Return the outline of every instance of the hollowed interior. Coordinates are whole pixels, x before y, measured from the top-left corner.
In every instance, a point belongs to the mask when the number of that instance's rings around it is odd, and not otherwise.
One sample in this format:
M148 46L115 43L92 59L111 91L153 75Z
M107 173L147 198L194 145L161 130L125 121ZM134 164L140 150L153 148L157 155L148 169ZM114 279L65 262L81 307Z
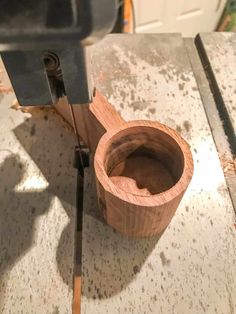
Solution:
M107 149L105 163L105 169L112 182L125 192L137 195L151 195L158 194L167 190L174 186L180 178L182 174L184 165L184 159L182 151L176 141L169 135L158 129L144 126L138 126L123 130L112 137L111 142Z

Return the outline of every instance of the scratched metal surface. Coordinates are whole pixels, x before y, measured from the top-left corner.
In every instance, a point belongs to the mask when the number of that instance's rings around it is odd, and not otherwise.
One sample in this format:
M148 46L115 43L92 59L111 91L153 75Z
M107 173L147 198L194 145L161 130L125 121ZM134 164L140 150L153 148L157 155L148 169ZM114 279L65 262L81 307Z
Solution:
M189 56L192 67L197 83L206 114L207 114L208 121L214 140L224 173L226 181L234 208L236 213L236 158L232 152L232 142L233 138L226 135L225 127L228 126L227 121L225 124L225 117L222 116L217 108L219 104L216 98L214 98L214 91L212 94L211 86L211 80L207 79L207 75L203 69L203 65L202 63L194 42L194 39L189 38L184 40L185 46ZM234 99L234 94L232 94L232 99Z
M75 231L75 203L76 173L72 166L73 150L75 144L73 134L56 114L50 109L44 110L36 109L30 113L23 113L10 107L15 97L0 62L0 313L71 313L73 296L74 239Z
M213 85L213 88L217 88L215 92L219 91L221 95L223 103L220 105L225 106L227 111L228 117L233 128L233 140L236 141L236 77L235 73L236 61L236 33L226 33L218 32L216 33L202 33L199 35L204 49L207 54L209 63L212 73L210 74L216 82L216 86ZM236 150L236 142L234 146ZM208 68L205 70L208 72Z
M178 34L166 35L112 35L93 47L93 66L96 85L109 99L127 120L142 119L158 120L179 131L191 146L195 165L195 170L192 182L172 221L162 236L145 239L135 239L127 238L116 232L99 219L98 214L93 174L90 168L86 173L83 226L82 287L82 313L90 314L117 313L180 313L233 313L236 309L236 239L235 216L201 99L182 40Z

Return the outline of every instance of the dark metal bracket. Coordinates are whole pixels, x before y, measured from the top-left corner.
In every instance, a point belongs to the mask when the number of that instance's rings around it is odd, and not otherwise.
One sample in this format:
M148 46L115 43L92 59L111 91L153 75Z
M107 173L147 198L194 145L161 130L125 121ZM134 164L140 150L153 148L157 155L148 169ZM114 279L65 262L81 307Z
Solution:
M103 37L112 30L116 19L117 9L117 0L40 0L36 1L26 0L2 0L0 14L0 48L2 59L7 71L17 98L21 105L50 105L56 102L59 97L66 95L70 104L81 104L91 102L93 89L90 79L90 60L87 47Z

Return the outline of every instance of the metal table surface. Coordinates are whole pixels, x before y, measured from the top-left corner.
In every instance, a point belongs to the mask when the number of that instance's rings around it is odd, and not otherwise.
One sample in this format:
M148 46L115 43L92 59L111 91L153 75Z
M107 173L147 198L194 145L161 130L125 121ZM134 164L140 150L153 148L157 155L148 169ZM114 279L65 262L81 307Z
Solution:
M212 88L216 98L219 110L224 118L225 116L225 123L228 129L229 136L232 137L232 146L236 155L236 106L235 102L236 90L236 78L235 74L236 62L236 33L201 33L198 38L199 51L209 77L212 83Z
M84 199L82 262L82 294L81 307L82 313L90 314L117 313L233 313L236 309L236 238L235 215L199 91L182 38L177 34L159 35L112 35L93 47L93 66L96 85L122 115L126 120L143 119L158 120L177 130L190 143L195 165L194 175L189 188L171 223L160 238L134 239L125 237L111 229L98 216L93 174L90 168L87 172Z
M190 144L194 159L195 169L193 180L171 223L160 238L134 239L125 237L110 228L98 216L95 186L92 168L86 169L85 182L82 245L82 283L81 312L87 314L122 313L234 313L236 309L236 238L235 215L215 145L205 112L204 104L210 93L210 89L206 88L204 97L196 70L194 75L190 63L192 49L186 49L182 38L176 34L157 35L109 35L100 43L92 47L94 78L97 86L122 115L126 120L143 119L158 120L177 130ZM75 202L75 172L71 163L75 143L71 132L60 118L51 110L40 110L24 113L10 108L14 96L7 83L0 84L0 160L1 164L0 207L0 313L70 313L73 294L72 283L74 264ZM225 136L221 134L219 138L225 142ZM224 144L227 151L228 143Z
M75 222L76 172L72 165L75 140L72 132L61 118L51 109L38 109L24 113L11 107L15 97L4 73L0 72L0 131L0 313L71 313L73 297L73 290ZM4 68L0 63L0 70Z
M236 134L232 123L233 119L233 110L236 98L233 81L235 80L232 68L236 60L234 49L235 45L230 45L231 39L235 38L235 34L231 33L204 33L197 36L194 44L194 39L185 39L184 41L194 73L198 87L214 140L224 173L226 181L230 194L235 211L236 211ZM223 84L227 85L232 90L227 96L227 101L231 106L227 107L224 102L225 94L220 91ZM234 55L234 59L229 57L227 64L227 55ZM218 53L225 48L226 54ZM214 66L214 62L218 63L218 68ZM216 49L212 49L216 46Z

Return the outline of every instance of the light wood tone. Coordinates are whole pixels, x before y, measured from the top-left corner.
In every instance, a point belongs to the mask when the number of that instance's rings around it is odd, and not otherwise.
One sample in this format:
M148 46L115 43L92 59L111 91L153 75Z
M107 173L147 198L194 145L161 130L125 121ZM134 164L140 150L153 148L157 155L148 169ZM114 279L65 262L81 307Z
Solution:
M80 314L81 312L81 276L75 276L74 281L74 290L73 307L73 314Z
M144 120L125 122L115 110L101 94L97 91L92 104L83 106L74 106L78 131L94 155L94 166L97 183L98 202L102 215L108 224L125 235L139 237L149 236L161 233L169 224L191 180L193 172L193 160L188 144L173 130L157 122ZM62 109L60 112L66 117ZM82 119L84 124L79 125ZM64 109L62 105L59 107Z

